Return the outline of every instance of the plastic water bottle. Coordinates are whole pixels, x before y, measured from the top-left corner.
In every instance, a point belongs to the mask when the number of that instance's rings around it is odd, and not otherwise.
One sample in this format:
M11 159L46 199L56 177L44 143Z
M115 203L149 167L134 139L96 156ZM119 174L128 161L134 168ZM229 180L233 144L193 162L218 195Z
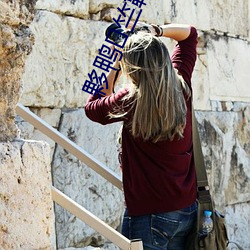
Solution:
M202 222L202 226L201 233L202 235L206 235L212 231L213 229L213 221L211 217L212 213L213 212L209 210L205 210L204 213L203 221Z

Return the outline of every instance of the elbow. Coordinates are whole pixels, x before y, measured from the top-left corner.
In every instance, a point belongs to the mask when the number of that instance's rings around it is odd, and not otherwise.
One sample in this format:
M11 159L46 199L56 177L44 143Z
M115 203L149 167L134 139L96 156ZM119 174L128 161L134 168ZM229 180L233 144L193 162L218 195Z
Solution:
M91 105L89 104L87 104L84 108L85 114L87 118L93 121L96 121L96 117L95 112L91 109Z
M85 110L85 114L87 118L94 122L96 122L102 125L106 125L108 123L104 121L106 120L104 119L103 119L99 116L98 116L97 112L92 110L86 105L84 109Z

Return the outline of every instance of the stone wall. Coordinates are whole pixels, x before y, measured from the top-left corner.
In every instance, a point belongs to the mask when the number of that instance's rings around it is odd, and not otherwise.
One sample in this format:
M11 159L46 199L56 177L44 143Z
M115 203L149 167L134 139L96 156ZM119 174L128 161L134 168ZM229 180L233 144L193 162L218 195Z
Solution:
M23 70L25 56L30 53L33 42L33 37L28 26L33 18L34 7L35 1L10 1L0 1L0 59L0 113L0 141L13 140L17 135L17 130L14 122L15 118L15 107L20 95L20 80Z
M48 250L55 249L55 240L54 219L53 204L51 194L51 172L49 155L50 149L49 145L45 142L25 141L19 141L11 142L0 142L0 250L18 249L43 249Z
M34 6L36 1L24 0L0 0L0 249L6 250L11 249L55 249L55 233L53 204L51 194L51 172L49 152L50 148L46 142L26 141L20 139L18 130L15 124L15 108L20 96L21 82L25 58L31 51L34 40L34 37L29 27L34 15Z
M250 33L249 29L250 17L250 1L222 0L188 0L184 1L154 0L145 2L140 20L158 24L171 22L190 23L197 27L199 33L198 56L193 78L194 101L211 188L218 208L226 213L230 238L239 242L246 249L250 249L248 236L250 232L250 181L249 161L250 157L250 128L249 123L250 101L250 89L247 85L249 80L248 71L250 63ZM116 154L116 139L120 124L105 127L93 123L86 118L83 110L88 94L80 90L84 82L93 68L92 64L97 53L104 41L104 32L112 17L119 16L116 8L122 6L122 0L76 0L72 1L58 0L54 1L40 0L36 4L37 12L30 28L35 35L35 42L32 52L26 62L23 78L23 91L20 102L29 107L37 114L118 173L120 172ZM123 207L122 193L110 185L87 167L21 119L17 119L24 138L43 139L48 140L52 150L51 156L54 185L117 229L119 224ZM56 218L58 247L63 249L71 247L79 248L91 244L102 245L105 240L83 223L59 207L56 207ZM174 45L173 41L163 39L171 50Z

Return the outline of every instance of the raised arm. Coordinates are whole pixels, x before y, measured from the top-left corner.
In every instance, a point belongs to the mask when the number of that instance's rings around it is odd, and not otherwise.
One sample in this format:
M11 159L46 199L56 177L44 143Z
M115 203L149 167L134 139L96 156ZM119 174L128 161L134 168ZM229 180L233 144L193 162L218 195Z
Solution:
M139 22L138 26L142 27L146 26L149 31L154 35L161 37L161 36L171 38L177 41L176 45L171 58L174 68L176 68L183 77L186 82L191 86L191 78L195 63L196 59L197 32L195 27L188 24L168 24L159 26L154 24L148 24Z
M157 36L163 36L174 39L174 40L178 41L182 41L186 39L190 34L191 30L191 26L187 24L176 24L174 23L162 25L161 26L153 24L146 24L148 23L138 21L136 25L136 28L145 28L148 32L152 32L150 33ZM134 24L132 21L129 25L129 28L132 28Z
M186 39L190 34L191 30L191 26L186 24L166 24L159 27L162 29L162 36L166 37L171 38L177 41L182 41Z
M102 92L106 94L106 96L110 95L114 92L114 88L116 83L119 79L121 75L121 73L118 60L113 64L113 66L111 67L118 68L120 69L118 70L113 70L113 69L106 75L108 83L108 87L107 89L103 86L104 87L102 91ZM103 84L106 85L106 83Z

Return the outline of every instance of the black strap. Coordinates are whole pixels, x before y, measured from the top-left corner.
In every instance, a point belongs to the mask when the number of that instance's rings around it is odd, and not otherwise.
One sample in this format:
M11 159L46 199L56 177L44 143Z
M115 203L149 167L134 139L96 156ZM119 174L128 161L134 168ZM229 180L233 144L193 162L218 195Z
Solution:
M192 129L193 147L194 161L195 165L197 182L198 190L197 189L198 195L198 204L197 229L197 234L201 226L200 223L201 223L200 218L202 218L203 210L209 210L213 211L214 209L213 202L211 198L207 177L206 169L205 168L204 157L202 151L200 138L197 125L197 122L194 111L193 106L192 107ZM212 216L215 216L214 212Z
M206 170L205 167L204 159L202 151L200 139L198 130L197 126L197 122L194 111L193 106L192 108L192 127L193 141L193 145L194 159L196 171L197 181L198 190L200 195L205 197L205 196L209 195L210 196L208 183Z

